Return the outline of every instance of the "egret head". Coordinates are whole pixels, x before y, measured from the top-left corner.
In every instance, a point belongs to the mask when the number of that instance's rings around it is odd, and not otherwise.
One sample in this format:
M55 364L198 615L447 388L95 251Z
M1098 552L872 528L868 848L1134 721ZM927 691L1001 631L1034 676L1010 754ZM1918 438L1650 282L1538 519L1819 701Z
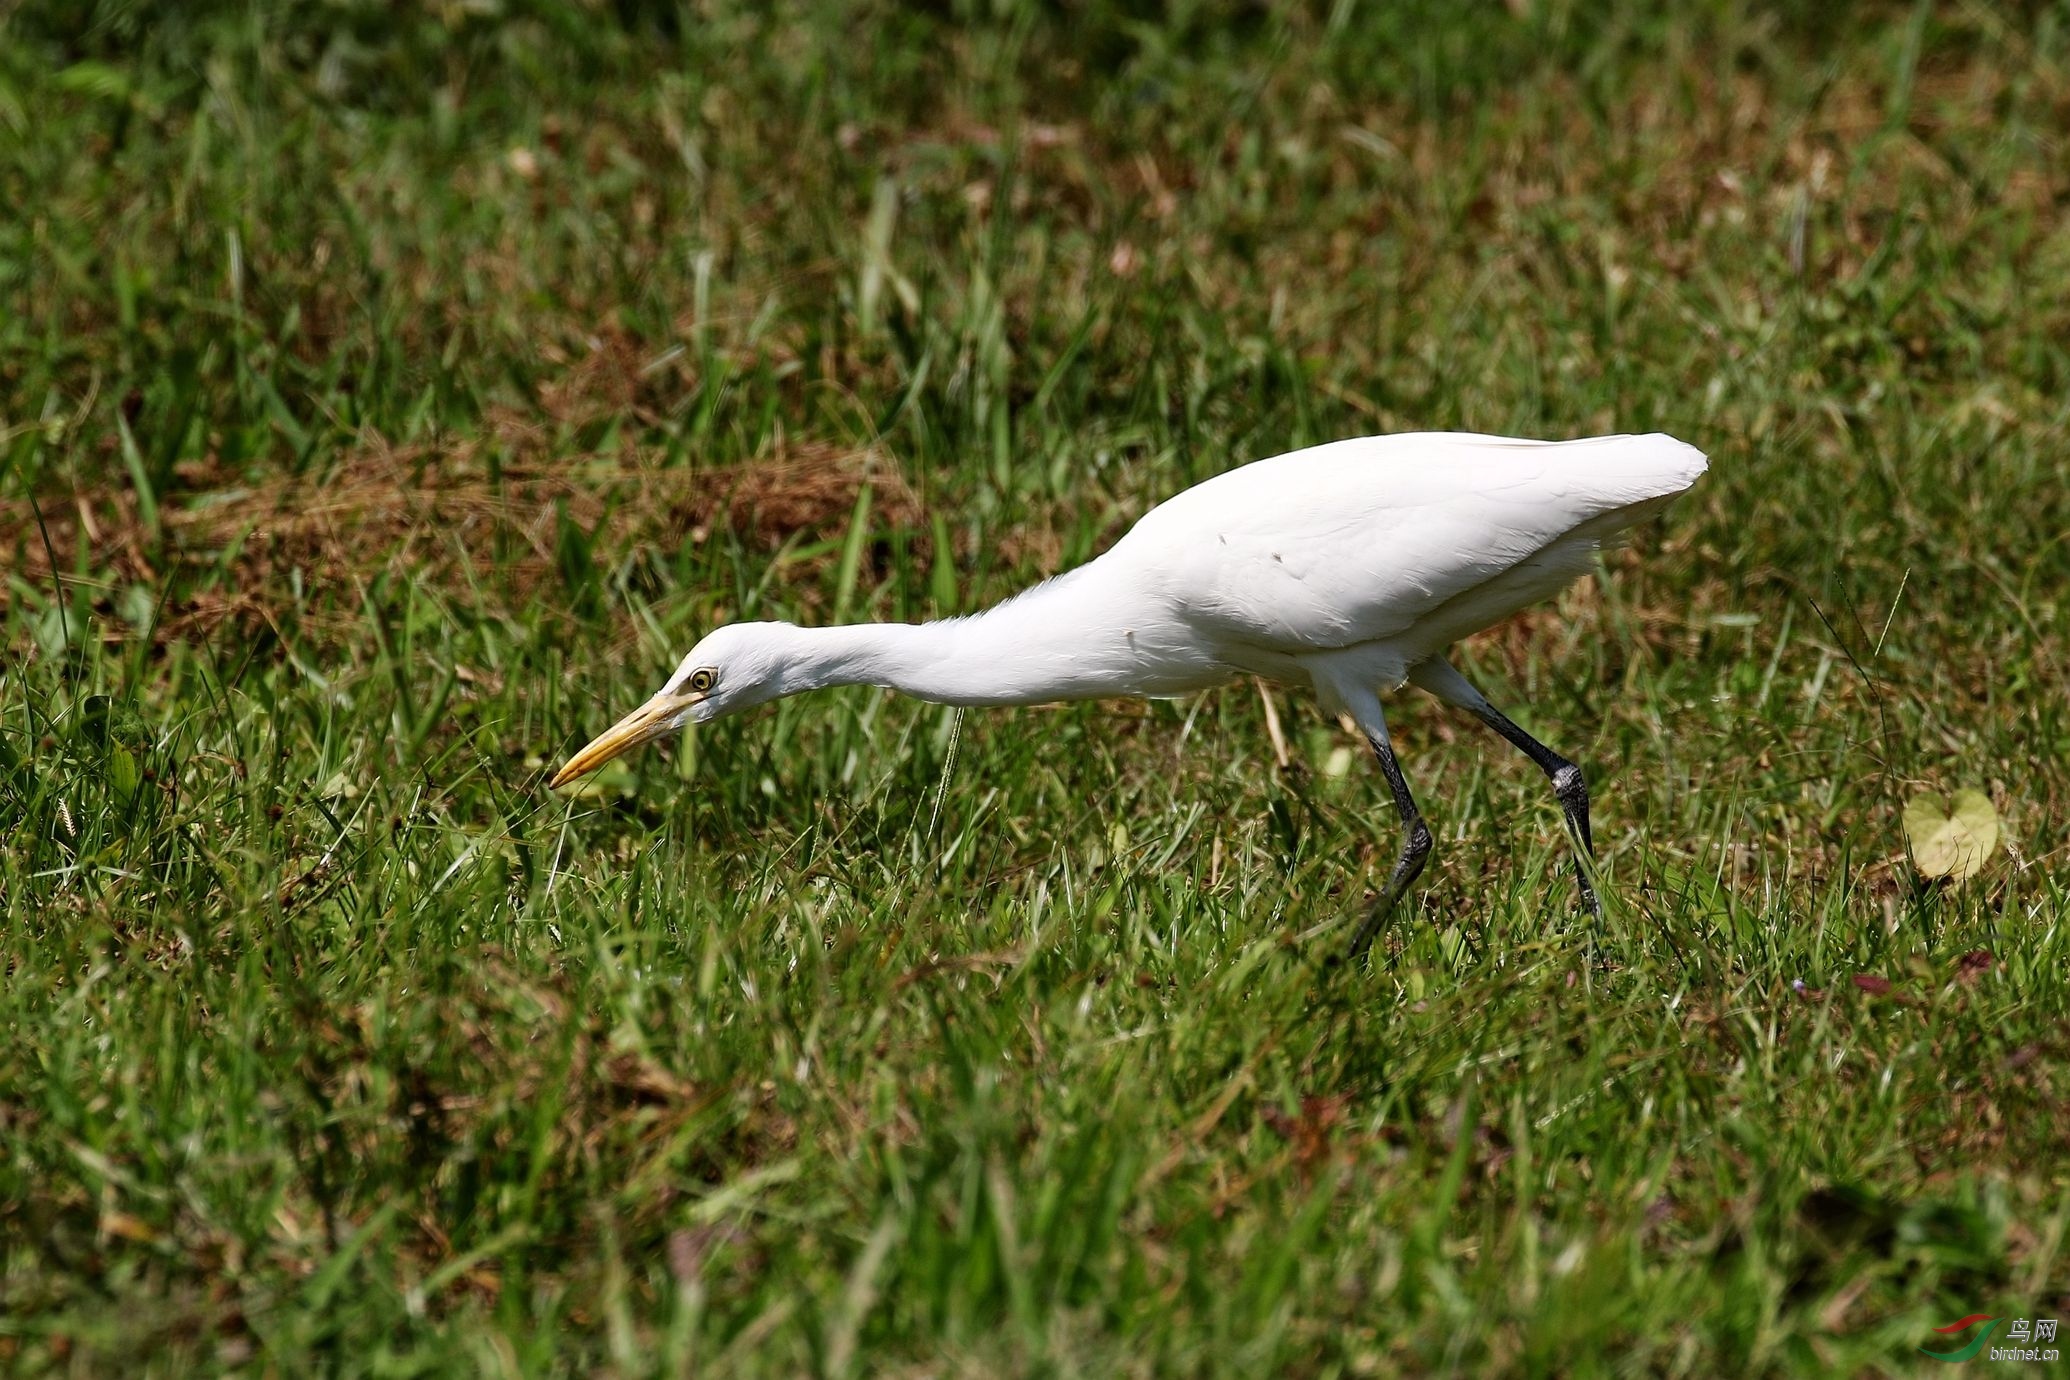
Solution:
M576 753L549 783L556 788L642 745L693 723L707 722L788 694L784 675L791 663L789 635L797 630L789 623L736 623L715 629L691 649L659 692Z

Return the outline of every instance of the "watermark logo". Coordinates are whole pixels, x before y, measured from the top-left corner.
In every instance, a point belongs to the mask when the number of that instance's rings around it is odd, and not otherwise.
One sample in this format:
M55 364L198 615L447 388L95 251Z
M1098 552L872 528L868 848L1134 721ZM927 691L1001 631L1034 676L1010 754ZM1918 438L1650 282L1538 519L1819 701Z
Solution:
M2018 1318L2012 1321L2005 1334L2005 1345L1991 1347L1988 1359L1996 1361L2057 1361L2061 1352L2051 1344L2057 1339L2058 1320ZM1944 1363L1959 1364L1975 1359L1990 1342L2004 1318L2000 1315L1973 1314L1933 1330L1937 1333L1951 1338L1981 1324L1981 1330L1967 1342L1951 1351L1935 1351L1923 1346L1918 1348L1920 1353Z
M1917 1348L1923 1354L1944 1362L1953 1363L1965 1362L1974 1358L1990 1339L2002 1318L1990 1315L1972 1314L1953 1323L1933 1329L1936 1334L1953 1334L1962 1332L1979 1323L1987 1324L1968 1344L1952 1352L1936 1352L1923 1347Z

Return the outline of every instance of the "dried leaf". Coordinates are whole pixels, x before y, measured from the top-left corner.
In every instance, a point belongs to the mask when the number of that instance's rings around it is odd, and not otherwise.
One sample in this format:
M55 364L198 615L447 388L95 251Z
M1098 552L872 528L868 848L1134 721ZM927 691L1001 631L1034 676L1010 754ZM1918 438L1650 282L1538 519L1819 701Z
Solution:
M1982 791L1966 788L1955 792L1952 798L1929 792L1913 797L1904 810L1904 825L1916 866L1923 876L1961 881L1975 875L1998 847L1999 822L1990 800Z
M149 1243L156 1240L159 1234L151 1225L136 1216L116 1210L104 1210L100 1218L99 1227L104 1236L142 1243Z

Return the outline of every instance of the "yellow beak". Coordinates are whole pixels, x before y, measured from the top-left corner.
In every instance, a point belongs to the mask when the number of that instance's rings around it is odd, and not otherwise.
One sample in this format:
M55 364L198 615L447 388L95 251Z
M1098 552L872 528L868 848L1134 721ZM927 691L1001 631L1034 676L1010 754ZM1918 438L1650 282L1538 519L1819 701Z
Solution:
M699 693L675 694L662 693L657 695L616 723L576 753L550 780L550 788L558 788L645 743L671 732L676 714L706 698Z

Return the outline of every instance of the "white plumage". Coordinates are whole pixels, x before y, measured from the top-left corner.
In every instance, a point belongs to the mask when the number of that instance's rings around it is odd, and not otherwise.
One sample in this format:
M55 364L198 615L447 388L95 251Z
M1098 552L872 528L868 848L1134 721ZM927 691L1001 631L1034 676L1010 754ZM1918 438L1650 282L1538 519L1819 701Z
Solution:
M1578 770L1501 716L1442 657L1450 644L1552 594L1589 570L1602 543L1684 493L1707 468L1699 451L1663 434L1552 442L1452 433L1420 433L1339 441L1250 463L1197 485L1153 509L1101 557L978 615L923 624L870 624L812 630L775 622L716 628L687 656L659 694L573 757L555 778L556 786L655 736L790 694L831 685L872 683L945 704L981 705L1189 693L1247 673L1313 689L1329 712L1351 715L1372 742L1408 832L1388 889L1352 947L1362 951L1379 919L1420 868L1429 840L1390 748L1378 694L1410 681L1485 720L1548 770L1582 849L1588 845L1586 796ZM1583 900L1595 906L1586 871L1577 866Z

